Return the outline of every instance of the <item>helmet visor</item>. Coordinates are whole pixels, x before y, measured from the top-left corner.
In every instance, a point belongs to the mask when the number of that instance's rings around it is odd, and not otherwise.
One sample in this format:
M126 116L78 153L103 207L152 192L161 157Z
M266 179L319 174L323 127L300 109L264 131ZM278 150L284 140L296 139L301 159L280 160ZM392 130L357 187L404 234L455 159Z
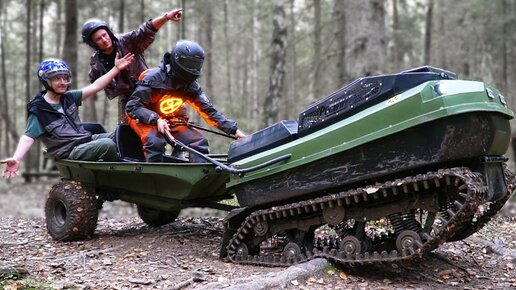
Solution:
M188 57L178 54L176 54L176 61L179 66L184 70L191 74L200 75L203 64L203 59L200 58Z

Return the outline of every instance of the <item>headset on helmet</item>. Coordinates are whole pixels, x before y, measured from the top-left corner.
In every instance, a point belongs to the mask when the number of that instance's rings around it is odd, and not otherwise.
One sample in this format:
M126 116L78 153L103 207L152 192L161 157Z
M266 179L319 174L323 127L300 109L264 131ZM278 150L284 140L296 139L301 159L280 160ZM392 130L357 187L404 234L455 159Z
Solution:
M57 59L46 59L40 63L37 74L40 82L47 90L53 91L50 80L54 77L60 75L66 75L71 79L72 75L68 66L64 61Z
M204 51L200 45L195 42L187 40L181 40L176 43L169 56L171 59L169 60L173 67L178 77L186 81L193 81L197 79L201 74L201 70L204 62L205 55ZM167 59L164 60L167 62Z
M87 43L89 46L95 49L98 49L97 45L91 40L91 36L98 30L101 29L105 29L108 34L113 41L116 39L113 32L106 22L103 21L98 19L88 19L83 25L81 30L82 38L83 42Z

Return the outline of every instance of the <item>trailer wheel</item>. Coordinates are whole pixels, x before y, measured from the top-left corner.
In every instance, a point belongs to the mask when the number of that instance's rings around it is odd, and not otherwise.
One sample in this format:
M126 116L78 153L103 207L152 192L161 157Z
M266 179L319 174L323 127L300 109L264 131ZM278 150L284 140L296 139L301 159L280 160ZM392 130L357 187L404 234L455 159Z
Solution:
M54 185L50 191L45 207L45 213L47 230L53 239L60 241L70 241L81 240L86 238L92 236L97 224L98 218L98 210L97 199L93 191L84 186L80 182L72 181L63 181Z
M137 205L138 214L143 221L148 225L152 227L157 227L173 222L178 216L181 210L171 211L165 211L147 207L141 205Z

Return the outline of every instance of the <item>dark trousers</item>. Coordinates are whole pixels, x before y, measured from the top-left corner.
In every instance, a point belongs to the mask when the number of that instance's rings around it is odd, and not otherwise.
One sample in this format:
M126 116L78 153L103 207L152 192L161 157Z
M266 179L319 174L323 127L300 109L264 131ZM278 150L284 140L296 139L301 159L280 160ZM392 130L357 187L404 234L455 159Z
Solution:
M92 135L92 141L74 147L70 154L69 153L68 159L74 160L91 161L96 161L113 162L118 160L118 156L115 142L114 141L114 133L104 133L102 134L98 134Z
M136 133L139 136L143 146L144 155L147 162L163 162L163 155L165 152L165 147L167 143L165 137L160 133L158 131L156 126L138 123L133 119L128 117L128 122L130 126ZM209 146L208 141L197 129L189 127L185 125L176 125L171 127L170 131L173 137L184 144L204 154L209 154ZM204 159L194 154L190 154L190 162L195 163L201 163L205 162Z

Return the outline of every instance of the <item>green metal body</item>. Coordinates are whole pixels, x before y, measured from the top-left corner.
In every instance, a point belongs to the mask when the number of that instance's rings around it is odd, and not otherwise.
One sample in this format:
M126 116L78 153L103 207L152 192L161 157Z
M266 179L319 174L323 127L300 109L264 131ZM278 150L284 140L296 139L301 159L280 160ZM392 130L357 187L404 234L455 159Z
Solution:
M486 91L487 85L481 82L456 80L428 81L422 84L327 127L296 140L236 162L232 165L238 168L246 168L288 153L293 155L288 161L276 164L264 169L252 172L242 177L235 175L231 176L231 181L227 184L228 188L238 187L252 181L264 178L295 168L301 168L317 160L323 159L410 128L436 120L456 115L475 112L488 112L502 116L507 122L507 126L500 127L488 153L494 155L503 155L508 148L510 137L510 132L507 128L509 119L513 118L513 112L503 103L505 98L492 88L493 98L489 97ZM439 91L439 87L446 88L446 93Z
M93 162L61 160L56 162L61 175L65 179L80 181L84 185L95 189L97 193L113 199L118 199L152 208L169 211L176 210L187 207L199 206L203 203L220 201L232 197L227 192L225 185L229 178L228 174L221 172L216 172L214 164L174 164L111 162Z

